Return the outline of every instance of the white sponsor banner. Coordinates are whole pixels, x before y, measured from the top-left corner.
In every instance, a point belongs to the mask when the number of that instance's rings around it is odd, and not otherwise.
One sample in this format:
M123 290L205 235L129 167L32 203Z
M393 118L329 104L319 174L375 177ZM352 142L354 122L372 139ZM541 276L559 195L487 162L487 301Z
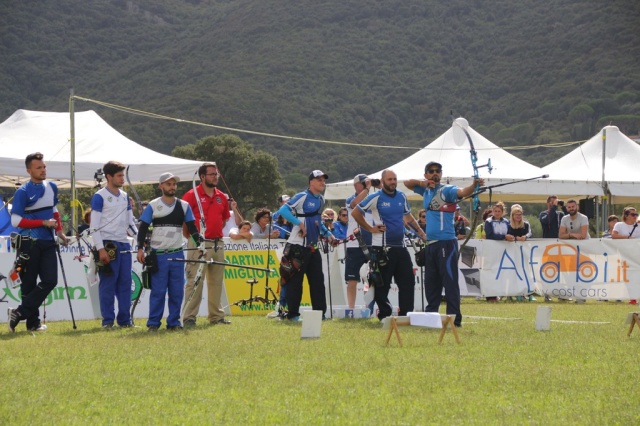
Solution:
M510 242L483 240L470 240L468 249L463 250L462 260L467 260L465 266L473 268L467 271L477 270L483 296L508 296L523 295L533 291L554 297L567 297L581 299L640 299L640 240L614 240L608 239L568 240L533 239L523 242ZM475 250L475 259L471 262L470 250Z
M80 249L73 236L69 245L60 248L75 320L101 319L98 294L98 284L90 286L87 274L89 258L79 256ZM329 306L347 306L346 285L344 277L345 259L345 249L343 244L336 247L330 247L328 253L321 252L322 257L328 310L326 315L330 315ZM265 294L266 276L264 272L232 267L225 267L225 275L226 279L222 302L226 306L250 297L250 286L246 284L247 279L257 279L253 292L254 296ZM253 240L249 243L224 238L226 262L263 267L265 265L251 263L257 253L267 259L268 240ZM72 320L61 271L58 267L58 285L50 294L45 302L47 321ZM131 253L133 260L132 283L133 299L139 291L143 291L135 312L135 318L148 318L149 290L141 290L141 266L135 259L135 253ZM480 296L480 290L478 269L463 269L458 277L462 296ZM0 283L0 299L3 295L8 304L0 304L0 322L7 322L7 306L14 307L19 306L21 299L20 288L10 288L5 281ZM422 311L427 302L423 300L422 271L415 264L414 250L408 247L413 262L415 302L415 311ZM0 272L7 277L16 257L5 237L0 237ZM257 303L249 309L249 305L226 307L226 315L250 313L256 314L274 308ZM270 267L278 268L285 240L271 240L270 255L276 262L270 262ZM357 288L356 306L365 306L370 299L364 295L366 267L362 269L362 276ZM393 281L388 296L391 304L397 311L398 301L398 289ZM279 298L278 273L276 277L271 277L268 284ZM206 291L203 291L203 301L200 306L200 316L207 316ZM84 254L88 253L87 245L81 242ZM305 283L303 293L308 294L308 288ZM42 319L44 313L41 307L40 314ZM169 312L165 305L165 317ZM461 263L462 268L468 267Z

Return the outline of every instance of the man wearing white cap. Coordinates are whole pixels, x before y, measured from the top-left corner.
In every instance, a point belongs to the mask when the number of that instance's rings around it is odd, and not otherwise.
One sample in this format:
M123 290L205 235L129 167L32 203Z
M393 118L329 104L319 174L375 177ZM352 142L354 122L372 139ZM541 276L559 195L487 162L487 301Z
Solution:
M168 261L173 259L184 260L183 243L183 224L186 226L195 245L200 244L201 238L195 223L195 218L188 203L175 197L176 188L179 178L167 171L159 177L159 188L162 192L162 196L151 201L140 216L140 227L138 237L138 245L137 260L142 264L150 261L149 256L155 257L156 271L151 274L151 290L148 321L147 326L149 331L157 331L160 326L164 311L165 300L168 292L168 302L169 314L167 318L167 330L174 330L183 329L180 320L180 310L184 294L184 278L185 264L180 261ZM144 247L145 239L150 225L154 225L150 243L152 252L145 260Z
M313 170L309 176L309 188L297 194L286 202L278 211L285 219L294 225L285 247L280 269L281 275L281 284L287 286L286 292L288 311L287 318L291 320L299 320L299 309L302 296L302 286L305 273L309 283L311 301L313 310L319 310L325 313L327 307L321 256L318 246L319 241L323 236L333 240L333 236L324 226L320 217L324 206L324 198L321 194L325 190L327 174L319 170Z

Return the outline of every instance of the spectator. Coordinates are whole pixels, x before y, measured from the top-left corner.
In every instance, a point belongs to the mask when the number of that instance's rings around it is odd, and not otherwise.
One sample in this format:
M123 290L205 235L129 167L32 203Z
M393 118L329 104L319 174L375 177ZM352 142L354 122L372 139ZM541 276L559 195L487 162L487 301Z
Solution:
M292 225L281 215L279 214L277 215L276 224L274 227L280 233L276 238L284 239L288 238L292 229ZM276 213L272 214L272 218L276 217Z
M508 231L509 221L503 217L505 206L503 202L499 201L492 208L492 215L484 223L485 227L486 239L493 240L505 240ZM498 296L490 296L485 298L489 302L495 303L500 300Z
M492 240L505 240L508 231L509 221L503 217L505 206L503 202L499 201L492 208L492 217L488 218L485 222L485 226L486 238Z
M457 240L465 239L467 234L471 230L468 228L470 224L469 220L460 213L460 206L457 206L454 215L454 228Z
M333 233L334 227L334 222L336 218L336 213L333 209L329 208L327 208L323 211L322 216L322 221L329 231Z
M560 223L559 236L560 239L573 239L582 240L591 238L588 232L589 225L588 218L579 212L576 200L571 199L566 202L566 209L568 213L563 216ZM576 303L585 303L585 299L576 299Z
M625 207L623 211L623 217L622 221L616 224L613 229L612 236L613 239L631 239L640 238L640 231L636 232L638 225L638 215L637 210L633 207Z
M421 229L426 232L426 208L425 210L424 208L420 210L418 216L418 223Z
M616 224L620 221L617 215L610 215L608 218L608 228L603 234L602 238L612 238L613 232L613 230Z
M556 195L550 195L547 200L547 209L543 211L538 215L542 226L543 238L558 238L561 219L566 214L566 210L564 206L564 202L558 199ZM558 211L558 207L560 207L561 211Z
M229 238L236 240L245 240L248 242L250 242L254 235L251 231L252 225L249 221L244 221L236 228L232 228L229 233Z
M564 215L561 220L559 232L559 239L576 239L581 240L590 238L588 231L589 225L588 218L579 212L576 200L570 198L566 204L568 215Z
M269 209L265 208L261 208L256 211L255 218L255 223L252 225L251 230L255 238L261 238L265 239L269 238L277 238L280 234L279 230L273 229L270 224L271 220L271 213Z
M230 209L229 213L230 217L226 222L223 228L223 236L228 237L231 229L235 228L240 226L244 219L237 206L237 202L227 197Z
M278 209L274 212L272 214L272 219L274 222L278 222L279 216L280 218L279 208L287 202L290 198L288 195L284 194L279 197L278 198L277 203L278 201Z
M632 207L626 207L623 211L623 220L614 225L612 236L613 239L631 239L640 238L640 231L636 232L638 225L638 214L636 209ZM631 299L629 303L636 306L638 303L636 299Z
M482 215L482 223L477 226L475 230L475 238L478 239L486 239L485 224L484 224L487 219L492 215L492 207L491 209L490 207L485 209Z
M511 208L511 212L510 217L507 234L505 238L508 241L525 241L532 236L531 226L528 221L525 221L522 207L518 204L514 204Z
M342 240L347 239L348 219L348 213L346 207L341 207L338 213L338 220L334 224L334 229L333 233L335 238Z
M90 227L90 221L92 208L88 208L84 211L83 216L83 221L82 223L78 225L77 231L78 235ZM65 234L68 236L72 236L73 234L73 229L71 229Z

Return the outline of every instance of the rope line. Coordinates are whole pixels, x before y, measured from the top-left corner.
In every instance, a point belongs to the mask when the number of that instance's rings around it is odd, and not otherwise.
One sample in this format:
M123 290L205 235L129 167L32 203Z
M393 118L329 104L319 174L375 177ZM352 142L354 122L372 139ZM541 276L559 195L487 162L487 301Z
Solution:
M365 144L350 142L319 139L307 138L269 133L245 129L234 128L178 118L159 114L119 105L84 97L74 95L70 98L96 104L123 112L145 117L195 125L240 133L276 138L295 141L301 141L321 143L336 145L378 148L399 149L418 151L425 149L419 147L397 146ZM497 149L512 150L523 150L539 148L556 148L580 144L586 142L586 140L578 141L556 142L543 144L503 147L498 147ZM489 150L497 148L476 148L477 151ZM448 149L437 149L443 151Z

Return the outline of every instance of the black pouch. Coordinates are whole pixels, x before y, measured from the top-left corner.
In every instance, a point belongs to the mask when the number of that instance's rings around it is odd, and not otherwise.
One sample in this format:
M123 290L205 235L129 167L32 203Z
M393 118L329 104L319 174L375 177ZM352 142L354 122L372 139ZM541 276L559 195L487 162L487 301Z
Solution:
M287 281L297 273L302 267L304 260L304 249L298 245L286 244L284 249L279 268L281 279L281 285L285 285Z
M369 284L370 287L382 287L384 283L383 282L382 276L379 270L375 264L371 265L371 266L367 276L367 280Z
M145 258L145 269L148 273L152 274L158 271L158 265L157 254L155 250L150 250L152 251L148 253Z
M370 251L371 255L371 261L376 262L379 267L384 267L387 265L388 261L387 249L383 247L377 246L373 246Z
M426 262L425 261L425 248L423 245L419 250L419 251L415 253L415 261L417 266L420 267L424 267Z
M109 257L110 261L111 261L115 260L117 256L118 248L116 244L114 242L108 241L104 246L105 249Z
M151 275L147 269L146 268L142 270L141 276L142 280L141 285L143 289L147 289L150 290L151 288Z
M98 271L106 276L111 276L113 275L113 271L110 265L108 264L103 264L100 259L98 250L92 247L91 252L94 258L95 263L97 267Z

